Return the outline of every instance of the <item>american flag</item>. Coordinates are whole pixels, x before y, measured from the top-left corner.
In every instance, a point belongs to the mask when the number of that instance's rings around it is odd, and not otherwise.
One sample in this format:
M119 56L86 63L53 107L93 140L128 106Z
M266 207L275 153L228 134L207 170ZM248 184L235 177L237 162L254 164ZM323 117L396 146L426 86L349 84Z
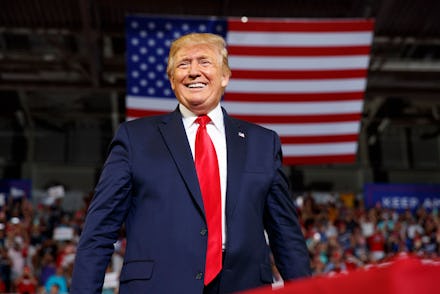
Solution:
M127 67L127 92L126 103L127 119L164 113L174 110L177 103L166 76L166 62L171 41L188 32L210 32L224 36L228 44L229 58L232 76L223 99L222 104L231 116L258 123L277 132L281 138L285 165L343 163L350 163L356 160L361 117L374 24L373 19L328 20L308 19L226 18L190 17L165 17L135 15L126 17Z

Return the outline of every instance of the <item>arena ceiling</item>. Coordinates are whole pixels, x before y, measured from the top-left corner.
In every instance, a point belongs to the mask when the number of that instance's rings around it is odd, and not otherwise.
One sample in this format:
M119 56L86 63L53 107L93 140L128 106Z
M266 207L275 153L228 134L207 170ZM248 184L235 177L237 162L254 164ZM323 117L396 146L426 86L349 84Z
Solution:
M3 1L0 13L0 89L68 88L95 89L112 88L123 91L125 83L124 72L124 18L126 14L137 13L183 15L210 15L311 18L372 18L376 19L374 44L372 51L368 90L368 94L384 93L391 94L414 92L418 95L422 93L428 95L439 91L440 53L440 2L435 0L414 1L410 0L284 0L263 1L259 0L236 1L220 0L195 0L191 1L171 0L166 1L116 0L42 0L22 1Z
M65 131L67 127L74 133L84 127L79 121L106 120L100 124L107 124L110 118L113 128L124 116L125 60L124 17L128 14L138 13L168 15L199 15L308 18L375 18L375 28L365 100L364 126L377 130L391 119L400 123L428 125L435 137L439 132L435 127L440 124L440 0L273 0L269 1L257 0L195 0L191 1L173 0L164 1L118 0L18 0L12 1L0 0L0 127L1 137L12 142L8 150L0 146L0 165L7 165L16 158L35 157L28 149L27 155L16 154L20 150L13 147L14 138L30 131L38 135L38 130L54 130ZM27 146L37 143L28 140Z

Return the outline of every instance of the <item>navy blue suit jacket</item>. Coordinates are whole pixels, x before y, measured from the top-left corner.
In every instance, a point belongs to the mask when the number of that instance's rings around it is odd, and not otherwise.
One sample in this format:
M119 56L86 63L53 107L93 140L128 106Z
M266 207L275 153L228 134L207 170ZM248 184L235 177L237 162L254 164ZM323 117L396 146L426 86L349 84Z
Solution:
M125 222L127 245L120 280L120 293L202 293L207 237L203 204L192 155L182 121L181 113L177 110L167 115L144 118L122 123L114 138L86 218L85 226L79 241L73 275L71 293L100 293L106 268L110 260L121 225ZM232 118L224 112L227 149L227 178L226 209L227 239L221 283L221 293L229 293L260 286L273 282L269 251L263 230L267 232L276 263L283 278L287 280L310 275L308 254L295 210L289 195L287 180L282 171L280 140L276 133L260 126Z

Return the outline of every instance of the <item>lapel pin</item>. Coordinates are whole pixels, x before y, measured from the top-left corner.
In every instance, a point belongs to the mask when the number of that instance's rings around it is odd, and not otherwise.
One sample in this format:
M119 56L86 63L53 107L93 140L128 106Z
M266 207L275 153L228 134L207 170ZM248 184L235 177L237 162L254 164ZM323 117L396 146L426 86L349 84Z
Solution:
M238 132L238 135L243 138L245 138L245 134L242 132Z

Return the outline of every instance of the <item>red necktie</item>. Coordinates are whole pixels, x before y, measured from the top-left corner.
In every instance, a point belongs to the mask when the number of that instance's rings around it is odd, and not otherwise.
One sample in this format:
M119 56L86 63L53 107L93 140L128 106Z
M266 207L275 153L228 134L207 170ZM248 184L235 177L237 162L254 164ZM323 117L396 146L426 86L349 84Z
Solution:
M196 121L199 125L196 136L195 149L195 164L203 199L207 224L208 230L208 238L206 258L204 284L207 285L215 278L220 271L222 266L222 232L221 209L221 197L220 180L218 162L216 152L213 144L206 130L206 126L211 120L207 115L197 117Z

